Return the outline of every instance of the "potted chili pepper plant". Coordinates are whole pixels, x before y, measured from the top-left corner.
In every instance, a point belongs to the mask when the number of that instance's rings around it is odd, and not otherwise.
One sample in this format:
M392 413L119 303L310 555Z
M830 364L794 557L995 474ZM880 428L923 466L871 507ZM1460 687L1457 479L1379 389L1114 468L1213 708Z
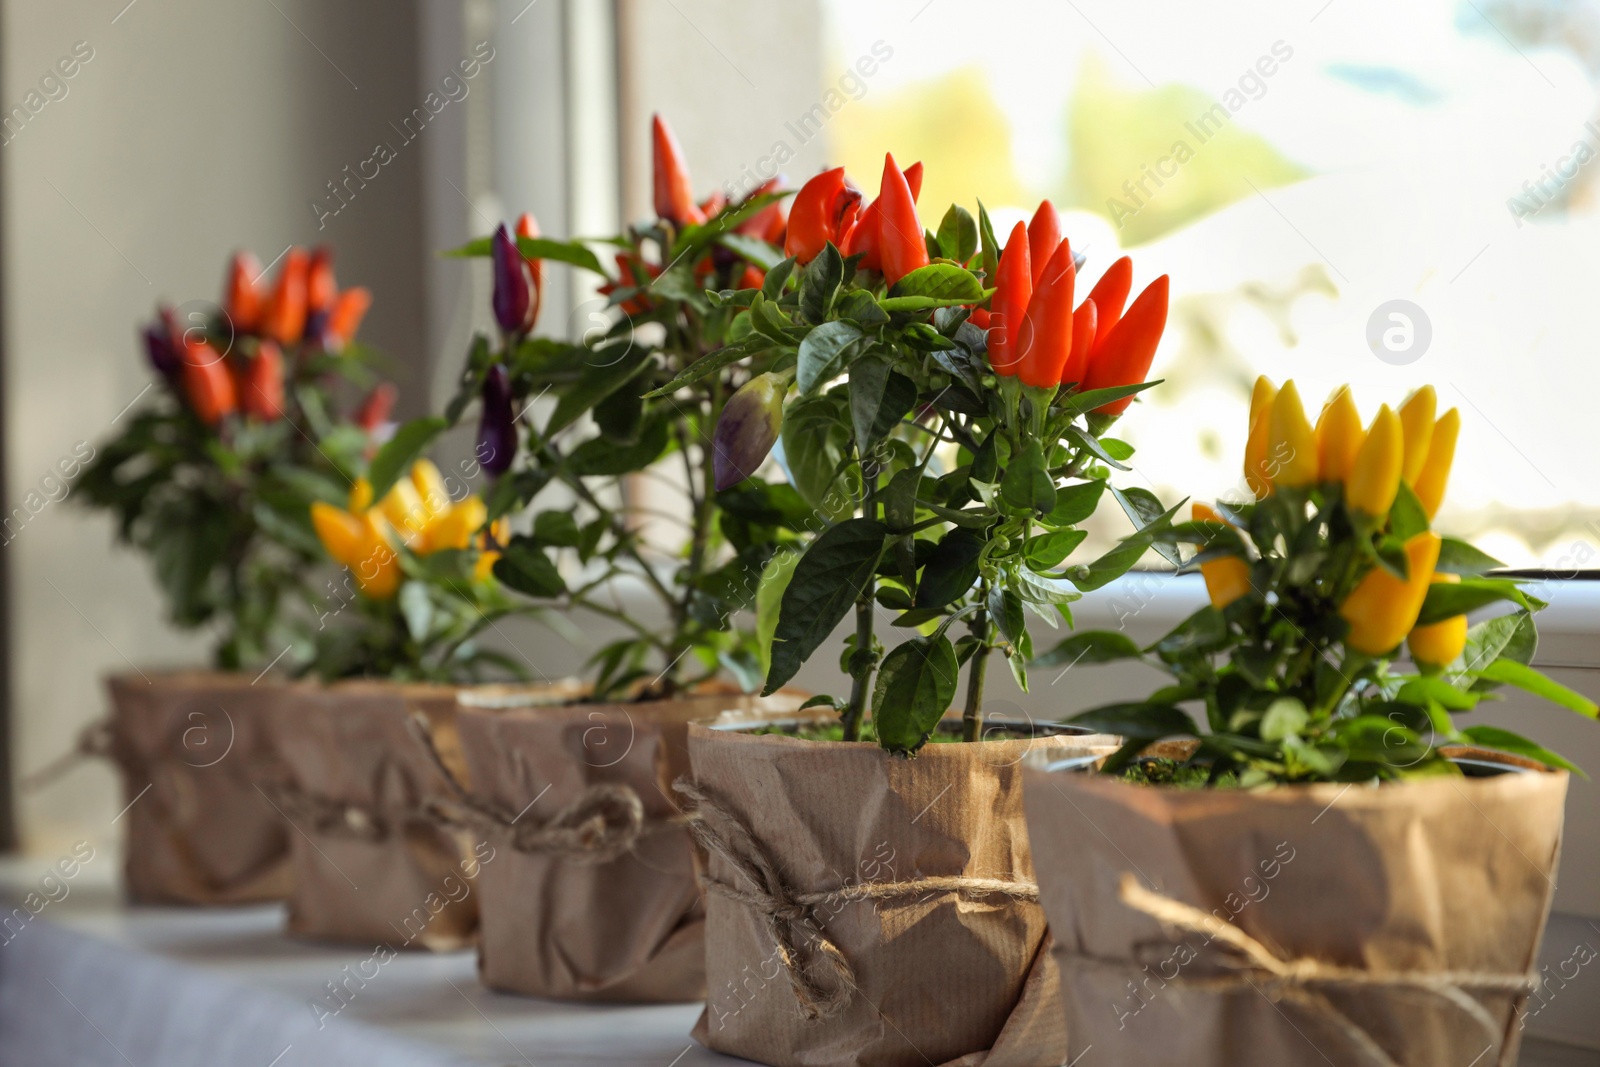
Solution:
M1384 406L1365 429L1348 388L1340 389L1311 425L1292 382L1278 389L1262 378L1252 399L1244 501L1194 507L1194 518L1157 534L1174 544L1193 543L1211 602L1147 649L1118 632L1079 632L1045 657L1049 662L1139 660L1169 673L1171 682L1145 699L1091 710L1075 720L1128 739L1094 774L1028 771L1025 801L1044 902L1058 945L1072 1055L1090 1048L1103 1063L1266 1064L1308 1061L1426 1064L1515 1062L1518 1007L1535 986L1534 959L1553 893L1569 762L1534 742L1493 725L1458 726L1456 719L1511 685L1592 718L1597 705L1532 669L1538 601L1483 552L1432 530L1454 455L1460 416L1453 410L1436 420L1433 388L1419 389L1396 412ZM1469 626L1468 614L1493 605L1511 609Z
M1167 279L1154 280L1124 312L1133 274L1127 259L1108 268L1087 299L1077 299L1077 260L1048 201L1000 247L982 205L976 217L957 205L927 234L917 214L915 182L887 157L877 198L863 210L841 168L816 176L795 196L784 260L757 287L717 293L717 304L738 309L766 369L730 401L717 433L741 474L756 469L776 435L737 414L750 392L781 416L782 466L816 516L806 538L761 589L759 623L768 640L766 692L785 685L843 623L849 631L841 658L849 693L811 701L836 713L832 728L793 735L691 729L692 779L678 783L706 857L709 998L695 1036L712 1049L773 1064L1062 1063L1057 986L1022 817L1019 762L1030 748L1054 749L1070 740L986 725L984 692L992 662L1002 658L1024 688L1034 622L1071 626L1070 603L1128 570L1171 516L1148 491L1109 484L1132 450L1108 431L1142 389L1166 320ZM1136 532L1108 553L1076 561L1085 521L1109 493L1132 518ZM714 365L742 355L726 349L707 357ZM760 485L725 492L773 493Z
M703 994L703 918L689 840L668 787L688 767L684 743L689 722L793 714L799 701L784 693L757 697L761 676L753 627L739 623L780 543L796 540L810 509L791 489L731 497L718 491L727 454L713 442L713 430L741 386L780 354L707 367L706 356L733 343L746 358L757 356L737 308L717 306L705 290L762 285L765 267L782 260L783 196L772 183L733 204L720 194L696 203L681 152L664 121L653 122L656 217L610 240L616 273L609 273L586 241L545 239L529 215L459 252L491 258L496 337L477 337L445 418L416 424L418 435L442 429L479 403L478 455L499 481L487 496L490 516L518 523L492 570L500 582L535 604L616 632L590 658L585 692L562 708L463 698L459 727L472 784L450 799L458 819L496 844L501 859L483 873L480 972L487 985L516 992L573 999L692 1000ZM555 261L602 278L609 325L574 339L535 336L545 268ZM643 497L662 483L668 488L658 508Z
M112 714L86 731L79 750L112 759L122 773L127 808L126 880L137 899L183 903L235 903L281 897L287 888L286 841L280 821L262 804L252 782L275 767L275 755L264 733L263 716L284 694L267 669L297 664L292 607L309 591L303 576L316 551L303 511L316 485L330 474L328 455L363 448L367 434L336 411L335 385L369 380L366 353L352 340L371 299L365 289L337 290L328 249L288 251L274 283L268 285L254 257L241 253L230 264L223 303L166 307L142 332L143 345L161 387L98 452L74 483L85 503L115 516L118 540L149 555L175 627L217 630L213 670L137 671L109 678ZM322 427L323 452L297 430L310 421Z

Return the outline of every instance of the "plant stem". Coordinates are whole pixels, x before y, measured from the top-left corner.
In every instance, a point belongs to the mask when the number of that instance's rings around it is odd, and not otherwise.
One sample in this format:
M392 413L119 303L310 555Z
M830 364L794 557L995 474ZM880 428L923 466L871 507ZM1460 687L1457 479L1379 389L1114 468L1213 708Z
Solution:
M968 668L968 682L963 715L963 741L976 741L981 739L983 726L983 715L982 706L988 661L992 650L989 641L990 622L986 608L979 608L969 624L969 630L978 643ZM980 582L978 594L986 604L989 588L987 580Z
M851 691L848 704L842 716L844 741L860 741L863 717L876 662L873 652L873 629L875 605L875 578L869 577L857 599L855 608L857 624L854 651L850 659ZM861 507L863 518L877 519L876 483L877 473L875 464L868 458L860 462L862 485Z

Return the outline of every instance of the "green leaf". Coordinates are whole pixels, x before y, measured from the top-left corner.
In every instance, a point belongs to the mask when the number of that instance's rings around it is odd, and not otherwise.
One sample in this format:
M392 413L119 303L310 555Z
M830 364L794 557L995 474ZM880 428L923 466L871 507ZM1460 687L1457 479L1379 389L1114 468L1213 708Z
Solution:
M896 472L880 496L883 506L884 518L890 530L897 533L909 530L915 521L917 491L922 480L921 469L912 467Z
M791 680L800 667L843 620L871 582L889 532L881 522L868 519L848 519L828 529L813 542L800 559L781 600L780 612L771 647L771 663L763 692L769 695Z
M1033 665L1038 668L1104 663L1141 657L1141 648L1129 637L1120 631L1081 631L1071 635L1033 661Z
M989 215L981 200L977 203L979 207L979 228L983 253L981 263L986 279L992 281L996 279L999 259L1003 248L997 240Z
M597 274L607 274L592 251L577 241L562 241L546 238L519 237L516 244L525 257L561 262L589 270ZM450 257L489 257L492 251L492 237L483 237L475 239L456 249L443 253Z
M1080 590L1086 592L1098 589L1126 573L1138 562L1150 545L1148 538L1136 536L1127 539L1091 563L1069 568L1065 576Z
M535 518L532 535L540 544L564 547L575 547L581 542L581 536L577 522L572 512L564 510L548 510L538 514Z
M879 668L872 703L872 720L881 746L891 752L909 754L921 748L951 703L957 690L959 668L953 646L942 634L929 638L914 638L898 646L887 654Z
M788 281L797 266L797 260L793 257L787 257L766 270L761 292L766 299L776 301L783 295Z
M668 446L670 417L665 413L658 413L641 428L637 441L632 443L616 443L601 437L591 438L581 443L567 458L570 469L580 476L618 476L643 470L661 456Z
M1260 728L1260 735L1263 740L1275 742L1298 736L1303 730L1309 720L1307 709L1301 701L1292 697L1280 697L1269 705L1261 721Z
M837 515L852 504L847 500L835 500L829 508L830 490L836 480L843 454L844 423L841 402L834 396L813 396L791 401L786 411L780 432L787 468L794 481L794 487L811 506ZM840 498L846 494L832 494Z
M838 298L835 309L839 318L852 320L864 327L872 327L889 322L889 317L869 291L858 289L854 289L846 292Z
M1537 648L1537 631L1532 614L1527 611L1517 611L1489 619L1470 628L1461 661L1468 672L1503 657L1525 665L1530 665ZM1499 684L1480 680L1473 687L1480 690L1496 688Z
M1150 741L1176 736L1198 736L1198 730L1192 718L1178 707L1169 704L1133 702L1107 705L1084 712L1067 720L1071 724L1087 727L1095 731L1120 735L1133 740Z
M638 371L653 354L649 348L628 343L627 349L620 353L612 353L613 346L595 352L586 363L576 380L559 392L556 405L543 431L543 436L548 438L568 426L619 389L633 381Z
M506 586L533 597L545 599L557 597L566 591L566 586L556 566L531 538L519 535L513 538L493 568L494 576Z
M1160 380L1124 386L1111 387L1070 394L1061 405L1063 411L1074 414L1088 413L1122 398L1136 394L1160 384Z
M1488 571L1505 567L1502 562L1467 543L1453 538L1442 538L1436 571L1467 576L1479 576Z
M991 586L986 607L990 617L1005 638L1014 646L1018 646L1027 636L1025 612L1021 596L1015 590L997 584Z
M1048 514L1056 504L1056 493L1046 465L1042 449L1037 441L1029 440L1011 457L1001 481L1001 497L1012 508L1032 511L1040 515Z
M771 663L772 645L778 623L782 598L787 590L801 555L798 551L779 549L763 572L755 593L755 634L761 679L767 677Z
M1534 742L1511 731L1488 725L1478 725L1461 731L1463 737L1478 746L1519 755L1551 767L1567 770L1585 779L1589 777L1583 770L1562 756Z
M1395 499L1389 514L1389 533L1400 540L1405 541L1416 535L1430 529L1427 515L1414 492L1406 482L1401 481Z
M1506 658L1501 658L1476 672L1483 678L1508 684L1579 714L1591 718L1600 717L1600 707L1586 696L1556 682L1535 669Z
M934 263L906 274L890 289L889 298L916 297L932 298L943 304L975 303L984 299L984 289L981 281L967 269L952 263Z
M875 445L890 433L911 410L916 403L917 389L912 380L892 371L888 360L880 357L867 357L852 363L848 388L853 426L856 437L858 455L868 455Z
M1525 609L1531 609L1533 604L1512 579L1464 578L1458 583L1437 582L1430 585L1420 613L1415 625L1424 626L1473 611L1498 601L1510 601Z
M427 641L433 617L433 605L429 595L429 589L425 582L412 580L404 582L401 587L397 599L409 634L413 641L420 643Z
M750 356L764 351L770 347L766 338L750 344L729 345L710 353L681 370L666 384L645 394L644 399L652 399L670 395L685 386L702 379Z
M800 343L798 355L797 383L802 396L811 395L824 383L841 373L853 350L865 336L859 327L848 321L836 320L823 323L810 331Z
M764 271L770 271L784 260L783 252L775 246L758 238L735 232L723 233L716 242L734 252L747 261Z
M1131 469L1118 460L1111 452L1106 449L1094 435L1075 425L1069 425L1064 432L1064 436L1073 440L1081 447L1113 468L1125 471Z
M807 322L817 326L825 322L843 278L843 264L839 253L832 242L828 242L820 253L805 267L801 283L800 308Z
M914 606L919 609L941 609L964 596L978 580L979 560L986 542L984 537L969 530L958 528L948 532L929 554L917 586Z
M938 242L944 257L965 264L977 250L979 242L978 226L972 215L959 205L952 204L942 220L937 233Z
M1107 486L1105 481L1096 480L1056 489L1056 503L1040 521L1045 525L1058 528L1074 526L1090 517L1097 509L1099 501Z
M1023 555L1028 565L1038 571L1047 571L1061 564L1087 536L1087 530L1076 529L1051 532L1029 538L1023 545Z
M379 450L369 466L367 476L372 488L373 501L382 500L402 474L406 472L421 454L449 424L445 418L428 415L403 424Z

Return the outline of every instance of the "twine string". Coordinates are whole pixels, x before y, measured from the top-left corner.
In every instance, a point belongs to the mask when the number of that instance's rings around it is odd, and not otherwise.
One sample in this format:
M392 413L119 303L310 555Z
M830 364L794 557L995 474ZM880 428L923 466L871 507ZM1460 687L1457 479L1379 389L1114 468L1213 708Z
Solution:
M706 891L744 905L760 917L776 946L777 954L798 1004L807 1019L829 1018L844 1010L858 991L854 969L838 946L822 932L816 915L819 907L871 900L903 900L948 895L982 898L1001 896L1012 902L1037 903L1038 886L1031 882L957 875L888 882L859 882L828 891L797 892L788 883L768 849L737 813L706 789L683 777L673 787L684 798L689 830L699 844L730 867L748 888L707 877L704 882Z
M1152 918L1171 930L1203 935L1224 951L1226 969L1218 973L1178 975L1165 981L1193 989L1220 992L1254 989L1274 1000L1296 1005L1340 1033L1371 1067L1397 1067L1395 1061L1362 1026L1334 1004L1327 993L1357 991L1383 992L1419 998L1452 1009L1475 1026L1492 1045L1501 1048L1495 1063L1507 1067L1509 1050L1502 1027L1471 992L1508 994L1520 999L1538 988L1535 975L1484 971L1418 971L1378 972L1345 967L1310 958L1283 959L1245 931L1201 909L1143 887L1131 873L1124 873L1119 884L1118 896L1129 907ZM1057 949L1071 963L1121 970L1139 970L1135 961L1102 959L1062 949Z

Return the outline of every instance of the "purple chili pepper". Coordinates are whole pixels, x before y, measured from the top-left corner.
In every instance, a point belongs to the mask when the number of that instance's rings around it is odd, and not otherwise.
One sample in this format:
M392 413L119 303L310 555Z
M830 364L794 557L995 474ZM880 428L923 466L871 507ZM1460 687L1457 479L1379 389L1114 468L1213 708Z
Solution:
M511 389L508 375L503 365L495 364L489 370L482 388L482 414L477 438L476 455L483 469L493 476L499 476L510 468L515 457L517 445Z
M502 222L493 236L491 244L491 257L493 269L493 308L498 324L505 333L518 334L527 332L531 303L531 282L526 264L515 241Z

